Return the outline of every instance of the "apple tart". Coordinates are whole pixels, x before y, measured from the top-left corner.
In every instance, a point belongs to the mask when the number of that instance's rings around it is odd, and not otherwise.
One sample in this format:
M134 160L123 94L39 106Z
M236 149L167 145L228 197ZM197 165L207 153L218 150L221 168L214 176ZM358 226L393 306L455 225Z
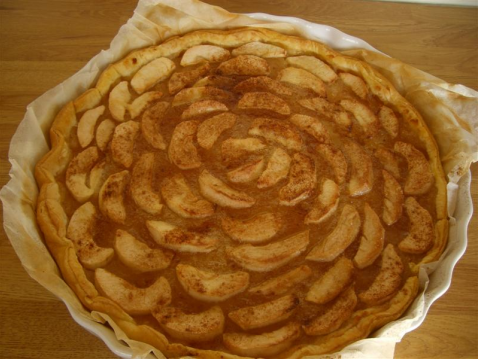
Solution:
M320 43L259 28L224 31L198 31L170 39L158 45L135 51L103 71L95 86L64 106L56 117L50 130L51 149L36 166L36 178L41 189L37 205L37 218L47 244L64 277L86 308L108 314L130 338L152 344L168 357L189 356L205 358L263 357L292 358L334 352L401 316L418 295L418 266L437 260L447 243L446 186L436 143L417 110L400 95L385 78L364 62L345 56Z

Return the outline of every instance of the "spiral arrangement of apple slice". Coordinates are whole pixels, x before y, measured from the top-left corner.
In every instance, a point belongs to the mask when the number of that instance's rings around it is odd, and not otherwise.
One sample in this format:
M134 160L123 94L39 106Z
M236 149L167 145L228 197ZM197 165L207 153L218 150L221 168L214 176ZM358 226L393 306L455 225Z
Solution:
M313 56L289 56L287 50L271 44L252 42L230 50L212 45L195 45L175 59L160 57L143 66L129 79L123 79L112 88L106 104L84 112L79 120L76 135L79 145L66 171L66 188L76 204L65 235L73 242L79 260L87 270L93 270L97 289L132 315L151 314L169 337L188 343L210 341L222 335L224 346L237 355L270 356L286 350L300 337L313 337L329 334L341 327L352 315L358 303L372 307L391 298L401 288L405 264L400 253L419 254L428 250L434 238L433 217L421 196L432 190L433 178L425 153L400 137L400 116L372 96L365 81L355 74L340 72ZM199 309L182 305L176 299L177 295L201 302ZM355 281L365 267L373 276L367 280ZM140 273L148 273L149 282L129 281ZM388 236L394 226L400 226L400 238ZM101 231L94 226L99 222L116 230ZM223 304L240 297L248 299L230 306ZM308 317L301 314L301 305L307 301ZM110 248L102 236L114 236ZM125 268L134 274L124 278ZM114 263L124 269L116 273ZM216 253L216 262L207 260Z

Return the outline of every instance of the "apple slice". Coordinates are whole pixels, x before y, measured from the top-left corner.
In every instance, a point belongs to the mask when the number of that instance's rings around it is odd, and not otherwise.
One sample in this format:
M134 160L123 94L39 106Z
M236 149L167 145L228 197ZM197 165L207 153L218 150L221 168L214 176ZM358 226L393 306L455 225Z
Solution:
M379 113L379 120L381 125L388 133L392 138L396 138L398 136L399 132L399 121L393 110L385 106L382 106Z
M129 91L129 86L128 81L122 81L115 86L112 90L109 95L108 101L108 105L109 111L111 115L116 121L123 122L125 119L125 115L127 107L131 99L131 95Z
M155 307L168 305L171 301L171 289L169 283L164 277L159 277L151 286L144 288L139 288L125 280L102 268L95 269L95 284L97 288L101 293L115 302L125 310L129 315L142 315L149 314Z
M370 137L374 136L378 131L379 123L378 119L374 113L369 107L355 99L345 99L340 101L340 105L347 111L351 112L362 128L365 134Z
M255 203L255 199L245 193L233 189L211 174L207 170L203 170L200 175L198 180L201 194L207 199L214 203L215 203L222 207L235 208L247 208L252 207Z
M364 208L364 218L361 238L359 247L354 259L355 264L360 270L373 264L373 263L383 250L385 235L385 230L382 225L378 216L368 203L365 203Z
M176 94L173 100L172 105L174 107L191 104L192 103L205 100L213 100L221 102L226 102L231 100L233 96L230 92L217 88L209 86L199 87L185 88Z
M318 118L313 117L305 115L295 114L288 119L295 125L306 132L313 137L320 143L330 143L330 140L328 131Z
M287 184L279 190L279 204L287 206L294 206L300 202L310 197L316 186L317 179L315 163L313 159L301 153L295 153L293 156L289 176L289 180Z
M307 279L312 273L312 271L310 267L306 265L303 265L276 277L271 278L260 284L254 287L249 289L249 293L267 296L278 295L284 294L293 288Z
M277 242L263 246L253 246L249 244L233 247L226 247L226 254L228 258L249 271L264 272L271 271L285 265L305 251L309 243L309 231L307 230L296 234Z
M223 132L231 128L235 125L237 117L234 113L226 112L207 119L200 124L198 128L197 135L197 140L199 145L203 148L208 150L212 148L214 144Z
M413 197L408 197L405 202L405 208L410 221L410 227L409 234L400 242L398 246L401 251L409 253L418 254L426 252L431 246L435 238L435 232L432 217L429 212L418 203Z
M318 144L316 149L320 156L324 158L327 163L327 165L331 167L334 173L337 182L340 184L344 183L346 178L348 166L344 154L338 149L329 144Z
M270 78L266 76L259 76L255 77L252 77L248 79L241 82L235 86L233 90L234 92L243 93L260 91L273 93L273 94L281 96L292 96L293 92L287 87L278 81Z
M143 93L154 86L158 83L163 81L170 77L174 71L176 67L173 61L165 57L161 57L154 60L148 63L139 69L133 77L131 81L131 85L135 91L139 94Z
M300 324L296 322L291 322L286 325L274 331L256 335L239 333L225 333L223 336L223 342L227 349L235 354L248 357L267 357L279 354L284 353L301 334Z
M184 110L181 116L182 120L189 120L198 117L213 115L215 115L221 112L227 112L228 110L227 106L220 102L213 100L202 100L204 101L195 102L191 104L188 108Z
M205 63L205 64L199 67L192 70L188 71L177 72L173 73L168 83L168 90L171 95L175 94L184 88L193 84L202 77L206 75L210 71L210 67L209 63Z
M169 108L169 103L165 102L159 102L146 109L142 116L141 125L141 129L142 135L146 141L149 145L156 149L162 150L166 150L166 143L162 136L160 132L160 124Z
M150 221L146 221L146 225L151 235L157 244L163 247L177 252L198 253L208 253L216 249L218 244L218 239L198 233L185 230L166 222L160 221Z
M379 160L385 170L395 177L397 180L401 178L400 172L399 163L398 165L397 155L390 151L380 146L374 153L375 157Z
M408 173L404 188L404 193L407 195L420 195L426 193L430 189L434 182L434 178L431 169L430 165L424 154L409 143L400 142L396 142L394 146L394 150L405 158L408 164Z
M230 57L230 52L227 50L221 47L210 45L198 45L192 47L185 51L185 52L181 59L181 66L185 67L197 64L204 62L212 62L210 63L218 62L222 62L226 60Z
M245 307L228 313L230 319L244 330L259 328L283 321L289 318L295 311L300 302L298 298L293 295L289 295L255 306Z
M259 158L251 161L237 168L226 173L227 177L230 182L237 183L246 183L251 182L257 179L262 173L264 169L264 157Z
M259 152L265 149L266 147L262 140L255 138L229 138L222 142L221 149L222 157L224 162L230 162L238 159L245 156Z
M128 121L116 126L111 143L111 152L113 160L117 163L127 168L131 166L133 162L133 155L134 143L139 131L140 127L139 123L134 121Z
M273 186L283 179L286 178L289 172L292 160L286 151L281 148L275 148L269 160L266 168L259 178L257 182L257 186L259 189L268 188Z
M402 282L402 274L404 270L403 264L400 258L397 254L392 244L388 244L382 254L382 261L380 271L368 289L359 294L359 299L363 302L369 305L376 305L385 302L395 295L399 288Z
M259 57L252 55L239 55L239 56L224 62L220 64L216 70L219 75L232 76L230 75L255 76L268 75L270 71L269 65L267 61Z
M361 223L359 215L355 207L349 204L346 204L343 209L338 221L337 225L331 233L324 239L317 244L309 253L306 258L308 260L320 262L328 262L332 261L340 255L355 239L359 232Z
M112 174L108 178L101 187L99 194L99 207L102 213L108 218L114 222L119 223L124 223L126 216L126 209L124 203L124 199L125 189L130 179L129 171L125 170L124 171Z
M331 102L324 98L318 97L313 98L306 98L298 100L298 103L302 106L310 110L315 112L326 119L334 122L339 125L342 130L349 132L351 128L352 124L352 120L348 113L340 106Z
M186 292L195 299L207 302L222 302L244 291L249 285L249 274L245 272L240 271L224 274L218 274L211 271L206 271L198 269L190 265L182 264L176 265L176 273L178 280Z
M199 125L199 121L192 120L190 121L184 121L179 123L175 128L173 132L168 151L168 155L171 162L181 169L186 170L197 168L201 166L201 159L194 143L194 139Z
M145 93L135 99L132 103L127 106L127 108L130 114L131 119L135 119L137 117L147 108L162 97L163 93L159 91L152 91Z
M187 314L177 308L171 307L160 307L153 310L152 314L158 322L163 330L175 339L182 340L189 342L205 342L210 341L223 333L225 321L224 314L219 306L215 306L203 312L192 314Z
M284 224L281 218L277 214L271 213L261 213L244 220L227 217L224 217L221 222L222 228L225 233L232 238L240 242L251 243L262 243L272 238L277 234Z
M336 298L352 281L354 270L354 266L351 260L344 257L341 257L324 275L311 286L306 296L306 300L317 304L324 304Z
M356 197L364 195L371 191L374 183L373 169L373 165L371 157L367 153L359 144L348 139L344 144L344 151L350 162L351 166L351 175L348 188L351 197Z
M290 150L296 151L300 151L303 143L300 134L295 127L286 122L280 120L260 117L254 120L248 132L249 135L262 137L269 141L279 144Z
M323 81L327 83L333 82L337 79L337 75L333 69L324 62L313 56L296 56L285 58L288 64L308 71L318 77Z
M297 86L311 91L315 93L321 97L326 97L327 93L325 84L322 80L308 71L298 68L293 67L289 67L280 71L278 75L277 80Z
M146 212L154 215L160 213L162 209L161 199L157 193L152 190L152 183L154 176L154 161L155 155L152 153L146 153L141 156L134 167L132 172L131 183L131 194L133 199L137 206Z
M94 132L96 124L99 118L105 111L105 106L101 105L93 109L87 110L82 116L79 121L77 131L78 140L82 148L86 147L90 144L94 137L95 132Z
M242 97L237 104L237 108L241 110L250 112L254 113L255 111L264 112L279 116L286 116L290 115L290 109L288 105L285 101L278 97L268 92L246 92Z
M117 255L121 262L135 271L140 273L160 271L168 267L170 264L174 255L172 252L167 251L157 248L150 248L149 246L137 239L126 231L118 229L116 232L115 243L114 247Z
M340 197L340 188L333 180L325 179L322 183L321 190L319 194L316 199L312 208L306 216L304 220L304 224L318 224L322 223L331 217L336 211L339 203Z
M384 201L382 217L383 221L389 226L397 222L400 218L402 216L404 199L403 191L400 185L394 177L389 173L385 170L382 170L382 173L384 181Z
M210 202L194 194L186 181L186 179L183 174L179 173L164 180L161 187L161 192L164 200L169 208L178 215L184 218L204 218L213 215L215 210L214 205Z
M338 74L340 78L346 86L350 88L357 96L364 100L366 99L369 93L369 91L365 82L359 77L349 73L348 73L343 72Z
M357 297L353 288L354 287L350 287L337 298L330 307L327 308L322 314L315 318L305 325L303 327L305 333L310 336L316 336L328 334L340 328L345 321L351 316L357 304Z
M100 150L104 152L106 149L113 136L114 130L116 126L116 124L113 120L109 119L104 119L98 126L96 130L96 143Z
M104 248L97 245L93 238L93 232L96 220L96 209L91 202L87 202L78 208L73 214L68 225L66 235L73 243L80 262L88 269L94 269L104 266L110 262L114 255L114 250L111 248Z
M66 171L66 186L77 201L81 203L88 201L94 193L94 188L91 188L86 184L88 175L97 161L99 160L99 152L97 147L93 146L84 150L71 160Z

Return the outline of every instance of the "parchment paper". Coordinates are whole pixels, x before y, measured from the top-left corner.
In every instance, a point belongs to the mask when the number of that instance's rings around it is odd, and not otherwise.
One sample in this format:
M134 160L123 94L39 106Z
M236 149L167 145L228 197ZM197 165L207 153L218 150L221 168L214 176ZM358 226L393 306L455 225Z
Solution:
M199 29L226 29L245 26L257 26L270 28L283 33L299 35L323 42L349 55L358 57L372 64L394 84L401 93L419 109L439 143L442 161L450 182L448 186L450 225L449 243L439 263L432 263L421 269L420 278L422 292L403 318L387 325L370 338L354 343L331 357L354 358L393 358L395 343L401 340L404 334L418 326L423 320L430 305L448 289L454 265L461 256L466 246L466 229L471 213L471 203L459 203L455 212L456 199L469 200L469 175L460 181L461 176L468 173L470 163L478 160L478 92L460 85L453 85L377 52L368 44L335 29L298 19L255 14L251 16L232 14L223 9L205 4L195 0L140 0L134 14L116 35L107 51L102 51L77 73L61 84L50 90L29 105L25 115L11 141L9 159L12 166L10 173L11 180L2 190L0 195L4 208L4 227L13 247L29 275L64 301L75 319L89 330L100 336L115 353L121 356L138 358L151 357L152 353L159 358L165 357L151 346L128 339L105 314L87 312L72 291L62 279L55 263L44 244L35 220L35 206L38 190L33 174L35 164L49 149L48 130L57 111L66 103L91 87L108 64L122 58L131 50L160 43L166 38ZM109 322L115 332L97 323ZM454 215L460 218L457 226ZM118 340L128 343L128 348Z

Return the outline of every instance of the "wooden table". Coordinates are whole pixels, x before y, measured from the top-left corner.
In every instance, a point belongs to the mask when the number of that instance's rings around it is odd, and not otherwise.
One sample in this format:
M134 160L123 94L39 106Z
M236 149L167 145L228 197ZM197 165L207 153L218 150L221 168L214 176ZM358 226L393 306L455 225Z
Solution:
M0 7L0 165L0 185L8 181L9 164L7 160L9 141L24 114L26 105L43 93L78 71L87 61L102 49L106 49L121 25L131 16L136 4L134 0L65 0L49 1L27 0L3 0ZM300 17L315 22L331 25L345 32L363 39L382 51L452 83L459 83L478 90L478 8L468 8L341 0L208 0L212 3L233 12L259 12ZM72 320L63 303L29 277L22 267L3 230L0 239L0 358L115 358L104 343L84 330ZM396 347L396 358L478 358L478 215L471 220L468 233L469 243L467 251L456 267L451 288L431 309L423 325L405 337ZM475 209L478 205L478 166L474 165L472 190Z

